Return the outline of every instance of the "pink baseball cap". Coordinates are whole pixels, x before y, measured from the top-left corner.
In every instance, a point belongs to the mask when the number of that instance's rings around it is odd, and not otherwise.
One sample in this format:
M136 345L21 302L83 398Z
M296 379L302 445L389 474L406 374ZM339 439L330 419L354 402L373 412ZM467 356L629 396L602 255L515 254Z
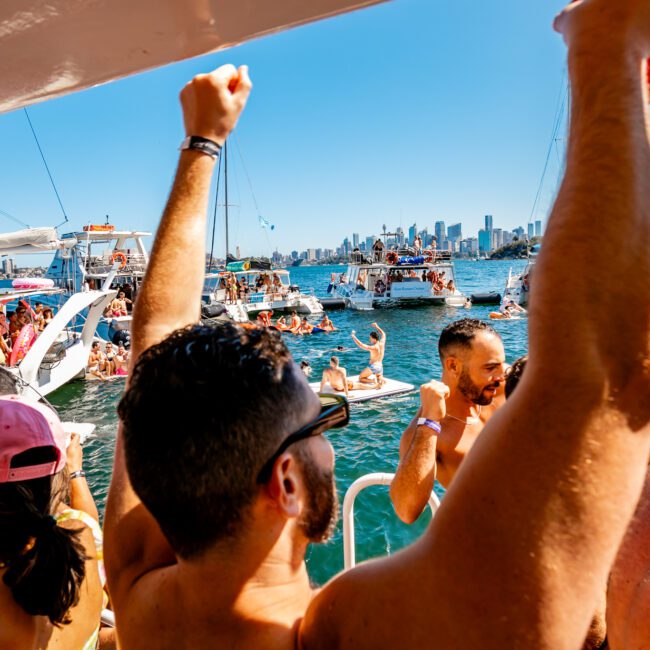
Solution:
M28 402L17 395L0 397L0 483L21 481L50 476L60 471L66 463L67 436L58 417L52 409L38 403ZM12 459L17 455L32 449L45 447L55 449L54 460L41 464L22 467L11 467Z

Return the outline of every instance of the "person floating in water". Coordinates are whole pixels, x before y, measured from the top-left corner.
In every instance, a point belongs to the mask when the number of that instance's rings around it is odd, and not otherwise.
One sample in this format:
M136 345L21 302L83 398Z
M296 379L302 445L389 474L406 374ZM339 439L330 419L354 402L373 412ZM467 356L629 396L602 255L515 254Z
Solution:
M333 323L325 313L322 319L318 326L322 330L328 332L332 332L336 329Z
M368 345L361 342L356 336L354 329L352 332L352 338L358 347L369 352L370 356L369 366L362 371L359 376L359 381L366 384L374 384L374 387L378 389L384 385L385 381L383 378L383 360L385 352L386 338L385 332L375 322L370 325L377 330L370 333L370 344Z

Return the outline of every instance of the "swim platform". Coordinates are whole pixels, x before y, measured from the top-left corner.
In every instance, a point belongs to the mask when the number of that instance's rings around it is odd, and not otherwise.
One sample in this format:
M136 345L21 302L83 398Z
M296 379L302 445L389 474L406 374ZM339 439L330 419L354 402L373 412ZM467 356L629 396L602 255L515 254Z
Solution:
M410 392L416 389L414 385L384 377L385 383L380 389L372 388L349 391L348 401L351 403L371 400ZM315 393L320 391L320 382L311 382L310 386ZM342 392L334 391L329 384L325 385L324 392L329 392L337 394L343 394ZM355 383L359 383L359 375L347 377L349 380Z

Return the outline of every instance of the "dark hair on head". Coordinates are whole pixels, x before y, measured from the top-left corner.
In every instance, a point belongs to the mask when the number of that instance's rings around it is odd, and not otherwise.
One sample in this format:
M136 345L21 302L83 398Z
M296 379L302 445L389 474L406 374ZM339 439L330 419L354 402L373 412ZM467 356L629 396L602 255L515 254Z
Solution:
M379 340L379 336L377 332L373 330L373 331L370 332L370 338L371 338L377 341Z
M9 395L18 395L18 381L17 377L7 370L1 367L0 368L0 396Z
M49 314L49 315L53 316L53 311L52 309L48 307L43 310L43 315Z
M479 332L483 332L495 335L500 338L497 332L488 324L478 319L465 318L451 323L444 328L439 338L438 347L440 358L445 359L452 347L461 347L466 349L470 349L473 341Z
M339 364L339 358L336 356L332 356L330 360L330 362L335 364L337 367Z
M117 408L122 422L127 467L133 488L157 521L172 547L180 557L189 558L199 555L221 540L236 537L246 522L249 508L258 494L257 475L284 437L303 424L305 404L312 395L303 373L299 371L279 333L265 328L245 330L230 323L214 327L194 326L174 332L167 339L145 351L138 360L131 375L131 383Z
M6 566L2 581L9 588L16 603L28 614L34 616L46 616L52 624L58 626L70 622L69 611L78 603L85 574L85 562L87 558L80 536L80 531L57 526L51 514L67 491L67 476L63 470L54 476L0 484L0 562ZM36 448L12 458L12 466L16 467L48 462L51 458L52 448Z
M524 355L515 361L506 373L505 382L505 394L507 400L508 399L518 384L525 369L528 359L528 355Z

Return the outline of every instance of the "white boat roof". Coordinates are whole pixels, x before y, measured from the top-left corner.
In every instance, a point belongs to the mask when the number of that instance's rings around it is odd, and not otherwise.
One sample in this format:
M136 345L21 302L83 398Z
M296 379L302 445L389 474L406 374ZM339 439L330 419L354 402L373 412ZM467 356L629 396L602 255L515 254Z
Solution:
M214 273L210 273L205 276L208 279L217 278L229 275L248 275L273 274L290 276L289 271L282 269L251 269L247 271L228 271L224 270Z
M124 238L135 238L150 237L152 233L143 231L122 231L115 230L111 231L81 231L67 234L63 237L75 237L78 241L96 240L100 240L104 241L113 239Z
M38 227L5 233L0 233L0 255L30 254L46 252L56 250L62 246L62 242L58 237L55 228L49 227Z
M341 13L380 3L385 0L72 0L3 0L0 4L0 113L67 94L164 65L228 48L252 39Z
M32 297L42 295L52 295L64 293L64 290L59 288L17 289L10 287L0 288L0 304L3 304L24 298Z

